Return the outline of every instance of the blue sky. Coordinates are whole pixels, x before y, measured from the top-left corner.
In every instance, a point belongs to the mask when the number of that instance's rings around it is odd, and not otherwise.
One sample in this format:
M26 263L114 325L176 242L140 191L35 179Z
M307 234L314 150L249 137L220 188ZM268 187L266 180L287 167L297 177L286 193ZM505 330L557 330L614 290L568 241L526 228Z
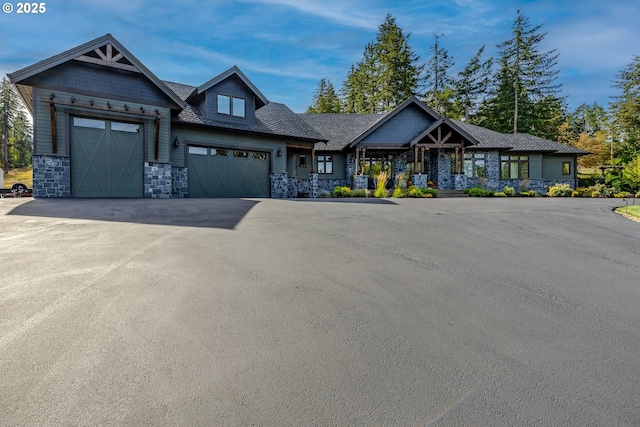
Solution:
M45 2L46 11L42 14L16 14L17 2L12 0L13 13L0 13L0 75L15 71L109 32L161 79L198 86L234 65L238 66L269 100L284 103L297 112L303 112L311 102L319 78L328 78L339 89L349 68L361 58L365 44L373 40L387 13L391 13L405 33L411 33L410 44L422 60L427 60L434 33L444 34L441 42L455 60L454 73L463 67L482 45L486 45L486 53L495 57L497 44L511 38L511 26L518 10L527 15L533 25L543 24L542 31L548 33L541 50L558 49L561 90L572 110L583 102L607 105L617 92L612 86L613 77L640 52L640 2L633 0L542 0L538 1L432 0L383 1L379 0L182 0L51 0Z

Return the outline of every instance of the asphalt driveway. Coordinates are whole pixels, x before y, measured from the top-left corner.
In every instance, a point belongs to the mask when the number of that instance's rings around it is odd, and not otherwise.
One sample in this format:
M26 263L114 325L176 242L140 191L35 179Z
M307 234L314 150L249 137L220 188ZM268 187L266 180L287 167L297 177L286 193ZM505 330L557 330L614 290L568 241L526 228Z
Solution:
M640 225L611 212L620 200L516 199L348 200L0 200L0 425L379 425L383 426L538 425L640 425Z

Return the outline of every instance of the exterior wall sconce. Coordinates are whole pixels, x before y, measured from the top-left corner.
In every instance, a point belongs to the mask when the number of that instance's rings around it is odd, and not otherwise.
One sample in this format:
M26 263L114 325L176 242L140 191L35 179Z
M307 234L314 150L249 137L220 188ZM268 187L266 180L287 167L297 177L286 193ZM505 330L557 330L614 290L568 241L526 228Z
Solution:
M176 136L174 141L173 143L174 147L179 147L180 142L177 136Z
M277 154L278 157L281 157L282 155L283 154L281 149L278 149Z

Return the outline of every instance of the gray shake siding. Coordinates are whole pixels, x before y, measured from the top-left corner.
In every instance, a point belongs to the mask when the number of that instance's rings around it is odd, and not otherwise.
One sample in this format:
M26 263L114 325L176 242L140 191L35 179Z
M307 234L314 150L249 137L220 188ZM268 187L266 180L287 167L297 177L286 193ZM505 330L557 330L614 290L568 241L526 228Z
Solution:
M400 146L405 145L414 138L421 134L434 120L428 117L418 108L414 106L409 106L389 120L385 125L377 129L363 139L358 145L364 147L379 145L386 146Z

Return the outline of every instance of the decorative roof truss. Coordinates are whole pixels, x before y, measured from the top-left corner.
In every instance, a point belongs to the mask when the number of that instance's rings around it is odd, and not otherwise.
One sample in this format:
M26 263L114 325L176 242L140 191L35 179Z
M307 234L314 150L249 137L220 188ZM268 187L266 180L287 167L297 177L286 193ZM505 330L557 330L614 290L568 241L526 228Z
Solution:
M76 60L124 70L136 72L142 72L123 56L111 43L107 43L107 44L74 58Z

